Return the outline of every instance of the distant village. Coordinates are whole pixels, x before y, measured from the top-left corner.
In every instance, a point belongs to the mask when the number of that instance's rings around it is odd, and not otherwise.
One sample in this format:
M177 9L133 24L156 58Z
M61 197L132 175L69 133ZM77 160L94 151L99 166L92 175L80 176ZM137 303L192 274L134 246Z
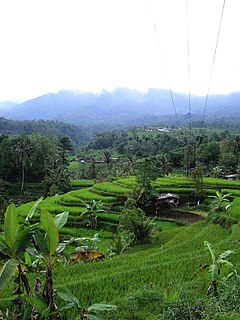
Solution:
M163 128L153 127L145 127L144 126L143 131L150 132L160 132L169 133L170 131L171 130L167 127Z

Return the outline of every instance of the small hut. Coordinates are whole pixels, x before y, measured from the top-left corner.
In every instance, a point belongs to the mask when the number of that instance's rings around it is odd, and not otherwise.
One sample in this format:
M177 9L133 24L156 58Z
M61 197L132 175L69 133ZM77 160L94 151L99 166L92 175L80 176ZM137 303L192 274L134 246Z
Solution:
M179 205L180 198L179 195L170 193L164 193L159 195L158 195L156 199L156 207L167 206L171 206L178 207Z
M225 175L224 178L228 180L238 180L240 178L239 175L240 174L228 174L230 175Z

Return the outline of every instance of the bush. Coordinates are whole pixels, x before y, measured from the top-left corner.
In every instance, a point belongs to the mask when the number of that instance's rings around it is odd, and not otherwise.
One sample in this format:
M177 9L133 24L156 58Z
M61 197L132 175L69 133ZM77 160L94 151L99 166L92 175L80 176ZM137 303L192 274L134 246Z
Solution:
M196 319L194 320L207 319L205 318L206 314L205 311L204 304L202 301L198 300L194 301L194 302L178 300L166 306L164 313L164 319L167 320L189 320Z
M136 244L150 243L153 239L153 236L157 230L156 225L152 219L147 218L144 212L140 208L136 208L135 204L137 203L132 199L128 199L125 204L125 206L122 212L122 216L120 217L119 228L118 226L119 231L122 231L128 234L131 238L133 243Z

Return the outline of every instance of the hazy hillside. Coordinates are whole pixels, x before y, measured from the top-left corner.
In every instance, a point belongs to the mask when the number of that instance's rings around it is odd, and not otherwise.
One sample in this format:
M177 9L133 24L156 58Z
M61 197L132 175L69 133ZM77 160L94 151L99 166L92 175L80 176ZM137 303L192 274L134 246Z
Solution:
M53 135L59 137L65 136L65 135L69 136L74 146L78 146L86 143L89 139L88 134L78 127L73 125L60 122L45 120L30 121L28 120L9 120L0 117L0 134L18 134L22 132L29 134L36 132L49 136Z
M126 125L141 124L155 120L160 121L170 115L174 116L176 122L175 112L169 92L166 90L150 89L145 93L124 88L119 88L111 92L105 91L98 94L63 91L56 93L50 93L25 102L21 104L16 105L9 103L2 108L0 103L0 116L10 119L19 120L57 120L78 125L87 125L106 124L118 126ZM234 93L227 95L219 95L209 96L206 112L206 119L219 119L231 116L236 117L240 117L240 93ZM179 117L183 119L189 111L188 95L173 93L176 110ZM205 104L205 97L191 96L191 111L195 119L201 119Z
M9 101L3 101L5 102L0 102L0 110L5 109L9 109L17 105L17 103Z

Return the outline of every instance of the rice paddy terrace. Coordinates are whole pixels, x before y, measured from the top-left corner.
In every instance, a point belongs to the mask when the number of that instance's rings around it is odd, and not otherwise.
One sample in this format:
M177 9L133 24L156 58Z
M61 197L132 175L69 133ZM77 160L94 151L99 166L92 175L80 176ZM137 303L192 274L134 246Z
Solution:
M118 179L112 182L106 182L96 183L92 180L76 180L72 181L72 186L73 190L65 194L46 198L39 206L39 211L42 206L54 215L65 211L69 211L69 217L67 227L74 228L85 228L87 221L81 214L86 209L85 204L93 200L102 202L107 213L98 213L98 229L102 229L112 231L117 226L122 206L136 184L135 176L123 179ZM180 195L181 199L181 206L185 207L189 206L196 206L196 201L194 198L194 185L192 180L185 177L171 176L164 178L159 178L152 183L156 192L161 193L174 193ZM239 203L238 198L240 195L240 181L231 181L213 178L204 178L202 191L207 202L207 196L216 194L216 191L221 191L222 195L230 193L233 201L229 209L229 214L237 218L240 214L238 214L238 207ZM32 204L30 203L19 207L19 211L23 214L26 213ZM181 210L179 210L179 218L181 214ZM195 207L192 211L197 211Z
M122 254L99 262L67 264L57 266L54 272L54 281L56 289L62 291L68 290L78 297L82 305L88 306L93 303L106 303L117 304L118 310L105 313L103 319L125 320L129 319L142 320L181 319L230 319L234 320L240 318L240 285L225 290L223 299L207 297L206 293L209 286L208 271L204 270L200 274L198 266L211 263L211 256L204 247L204 241L210 242L217 255L229 249L235 252L230 258L236 272L240 272L239 246L240 236L240 223L236 223L240 216L240 182L219 179L205 178L203 188L206 195L214 195L218 189L223 193L232 193L232 201L227 214L237 221L229 227L210 223L204 220L187 226L179 226L170 222L157 222L161 229L156 240L153 244L132 247ZM126 179L121 179L111 182L95 183L91 181L73 181L73 190L63 195L58 195L43 200L39 206L45 208L54 215L65 211L69 212L68 224L62 231L63 235L84 236L99 232L103 243L99 245L100 250L107 251L107 244L116 228L121 212L121 207L127 198L136 182L134 176ZM193 196L194 186L192 181L183 177L160 178L152 183L158 193L167 192L177 193L190 201ZM102 201L106 212L98 213L98 231L86 229L87 219L80 215L85 209L83 202L88 203L93 199ZM0 306L6 304L13 285L9 284L8 288L0 293ZM70 320L76 319L78 315L77 310L67 310L65 318ZM26 204L18 207L20 214L26 214L32 204ZM223 270L223 275L227 275L229 271L227 265ZM38 210L36 217L40 214Z

